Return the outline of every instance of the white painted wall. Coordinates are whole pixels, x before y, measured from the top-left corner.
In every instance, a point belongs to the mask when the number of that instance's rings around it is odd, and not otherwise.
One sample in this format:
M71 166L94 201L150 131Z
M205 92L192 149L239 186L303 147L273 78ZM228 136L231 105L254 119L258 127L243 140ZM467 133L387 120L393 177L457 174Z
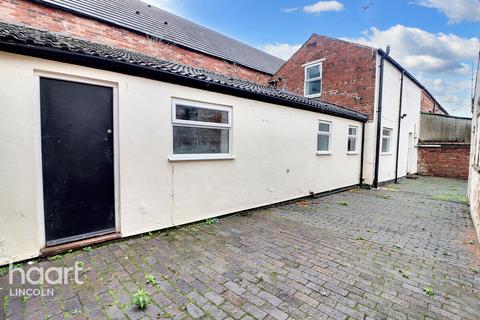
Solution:
M416 147L418 139L420 116L420 109L421 89L412 80L405 76L404 79L402 113L408 114L401 122L401 131L399 151L398 177L402 177L409 173L417 173L417 166L418 152ZM398 125L398 116L401 80L401 72L389 62L385 60L384 71L382 105L382 127L392 128L392 135L390 152L386 154L380 153L379 164L379 182L389 181L395 178L396 147L397 143ZM378 101L380 56L377 55L377 65L375 99L375 109L374 120L366 125L366 131L365 136L369 141L365 145L364 179L366 183L372 184L374 176L375 148ZM412 133L413 147L409 160L409 133ZM409 163L409 170L407 170L407 163Z
M384 73L383 102L382 113L382 127L387 127L392 129L391 152L387 154L380 153L379 182L391 180L395 178L396 149L398 130L398 118L401 78L401 72L389 62L385 60ZM408 114L401 122L398 170L398 177L404 177L407 173L407 162L410 167L409 173L417 173L417 147L412 147L411 152L410 159L408 159L409 149L409 133L412 133L413 142L412 146L416 146L418 138L420 116L421 96L421 89L408 77L404 76L403 89L402 114Z
M83 81L91 79L113 83L118 87L118 106L119 172L116 182L119 186L119 228L123 236L127 236L195 221L307 195L312 191L316 193L342 187L358 184L360 171L360 154L347 155L347 139L348 125L357 125L359 129L358 144L361 140L361 123L355 121L161 82L57 62L0 52L0 155L0 233L4 256L14 256L19 260L37 256L44 243L41 187L38 183L41 179L39 110L36 72L49 72L77 77ZM174 162L168 161L172 147L171 104L172 97L229 105L233 107L233 160L217 160ZM319 119L332 121L332 155L316 155L317 123Z

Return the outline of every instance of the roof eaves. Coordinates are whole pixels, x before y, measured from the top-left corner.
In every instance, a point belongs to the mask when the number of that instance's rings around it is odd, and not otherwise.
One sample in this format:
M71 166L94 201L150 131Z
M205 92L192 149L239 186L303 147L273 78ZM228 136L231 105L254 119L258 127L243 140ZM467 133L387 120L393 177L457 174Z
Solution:
M141 54L73 38L53 34L48 32L0 22L0 49L5 51L91 67L178 84L232 95L310 111L318 112L363 122L367 121L368 116L362 113L316 100L310 99L287 92L243 80L235 79L208 71L165 61Z

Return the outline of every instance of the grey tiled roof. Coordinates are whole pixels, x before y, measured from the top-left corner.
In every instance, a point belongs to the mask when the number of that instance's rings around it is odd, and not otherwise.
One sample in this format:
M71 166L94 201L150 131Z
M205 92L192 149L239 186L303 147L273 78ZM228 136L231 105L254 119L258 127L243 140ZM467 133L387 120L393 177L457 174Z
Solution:
M99 20L104 21L167 41L229 61L272 75L280 68L284 61L267 53L185 19L139 0L34 0L38 2L58 7Z
M165 61L138 53L81 40L45 31L0 22L0 50L18 53L67 62L155 79L243 97L312 111L324 113L361 121L367 121L367 115L343 107L304 97L268 86L261 85L251 82L232 78L205 70Z

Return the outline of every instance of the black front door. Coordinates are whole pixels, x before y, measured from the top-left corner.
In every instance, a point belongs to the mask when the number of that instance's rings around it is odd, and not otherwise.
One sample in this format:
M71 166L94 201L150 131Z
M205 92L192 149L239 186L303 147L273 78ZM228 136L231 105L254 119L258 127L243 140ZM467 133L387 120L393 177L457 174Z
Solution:
M42 159L43 171L43 185L45 228L47 245L54 245L112 232L115 227L114 193L113 140L113 88L46 78L40 78Z

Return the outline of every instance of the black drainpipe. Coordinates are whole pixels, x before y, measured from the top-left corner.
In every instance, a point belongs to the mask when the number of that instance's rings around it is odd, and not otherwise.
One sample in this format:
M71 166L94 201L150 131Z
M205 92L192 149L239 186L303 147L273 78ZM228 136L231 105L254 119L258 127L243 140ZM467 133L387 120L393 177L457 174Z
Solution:
M364 179L363 178L363 172L364 154L364 150L365 132L365 122L363 122L362 125L362 134L361 147L360 166L360 186L364 185L363 184Z
M400 88L399 109L398 118L397 139L396 154L395 175L395 183L398 183L398 171L399 153L400 141L401 121L404 117L402 114L402 107L403 91L404 71L405 70L402 70Z
M376 144L375 163L374 174L373 187L376 188L378 187L378 180L379 164L380 148L381 130L382 104L383 86L384 66L384 62L385 58L389 55L390 49L388 45L385 53L380 51L381 56L380 63L379 87L377 114L377 121Z

